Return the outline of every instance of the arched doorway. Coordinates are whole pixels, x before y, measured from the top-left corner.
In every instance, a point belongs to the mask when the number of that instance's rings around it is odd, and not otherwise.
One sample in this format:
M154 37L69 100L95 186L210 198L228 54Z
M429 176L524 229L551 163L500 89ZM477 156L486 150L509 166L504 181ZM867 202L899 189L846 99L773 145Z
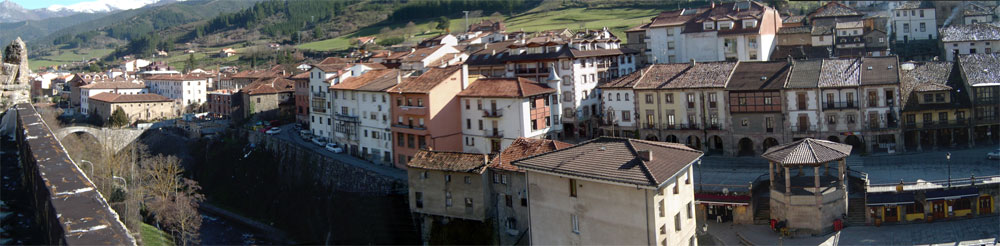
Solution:
M737 155L740 156L751 156L755 155L755 153L753 147L753 141L748 138L744 138L740 139L738 144L739 148Z
M777 140L773 138L767 138L763 141L762 148L763 146L762 150L766 152L770 147L776 146L779 144Z
M712 150L718 152L722 152L724 148L723 143L723 141L721 137L717 135L710 137L709 142L710 145Z
M701 141L699 137L695 136L692 135L687 138L687 146L692 147L690 148L701 150Z
M658 141L658 137L654 135L650 134L651 135L647 135L646 140L654 141Z
M850 135L845 138L845 143L851 145L852 145L852 154L861 153L865 152L865 147L863 141L858 136L854 135Z
M667 136L666 136L664 141L666 142L677 143L678 143L678 139L677 136L673 135L669 135Z

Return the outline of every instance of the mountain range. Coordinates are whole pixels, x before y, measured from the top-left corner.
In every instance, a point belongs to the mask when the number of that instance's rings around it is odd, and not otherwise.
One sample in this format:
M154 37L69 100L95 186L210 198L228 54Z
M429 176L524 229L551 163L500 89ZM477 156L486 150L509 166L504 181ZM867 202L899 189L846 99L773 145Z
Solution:
M173 0L97 0L77 3L70 5L60 5L56 4L45 8L31 9L26 9L20 5L10 0L0 1L0 23L11 23L27 21L36 21L59 17L64 17L82 13L96 14L103 13L112 13L118 11L140 8L152 4L164 4L164 2L173 2Z

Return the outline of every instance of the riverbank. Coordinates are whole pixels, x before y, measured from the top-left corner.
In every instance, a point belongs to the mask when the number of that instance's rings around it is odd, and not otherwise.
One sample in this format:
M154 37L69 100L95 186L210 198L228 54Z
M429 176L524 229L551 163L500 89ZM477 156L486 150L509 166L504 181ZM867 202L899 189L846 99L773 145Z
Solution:
M295 242L288 237L287 233L277 228L241 215L216 206L208 203L203 203L198 207L201 212L225 218L227 220L236 222L243 226L253 230L263 238L265 242L256 242L253 244L264 244L287 245L295 244Z

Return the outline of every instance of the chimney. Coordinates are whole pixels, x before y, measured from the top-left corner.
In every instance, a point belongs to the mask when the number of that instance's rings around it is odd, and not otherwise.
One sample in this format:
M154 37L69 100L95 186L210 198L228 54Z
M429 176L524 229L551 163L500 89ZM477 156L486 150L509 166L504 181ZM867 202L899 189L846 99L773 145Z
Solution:
M462 90L464 90L468 87L469 83L469 78L468 65L466 64L462 64L461 71L461 86Z
M397 75L396 82L397 85L401 83L402 77L401 70L397 70L399 69L395 70L397 71Z
M690 58L690 66L693 67L697 64L696 60L692 58L691 60Z
M652 156L650 151L648 150L641 150L637 151L637 154L640 159L644 161L650 161L652 160Z

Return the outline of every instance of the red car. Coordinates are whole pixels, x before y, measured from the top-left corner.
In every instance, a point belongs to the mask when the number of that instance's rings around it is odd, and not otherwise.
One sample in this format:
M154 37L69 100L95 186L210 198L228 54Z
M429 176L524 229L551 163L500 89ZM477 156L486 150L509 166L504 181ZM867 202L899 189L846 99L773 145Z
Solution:
M269 130L274 127L265 127L267 128L263 128L259 130L259 132L263 132L262 133L267 131L268 130Z

